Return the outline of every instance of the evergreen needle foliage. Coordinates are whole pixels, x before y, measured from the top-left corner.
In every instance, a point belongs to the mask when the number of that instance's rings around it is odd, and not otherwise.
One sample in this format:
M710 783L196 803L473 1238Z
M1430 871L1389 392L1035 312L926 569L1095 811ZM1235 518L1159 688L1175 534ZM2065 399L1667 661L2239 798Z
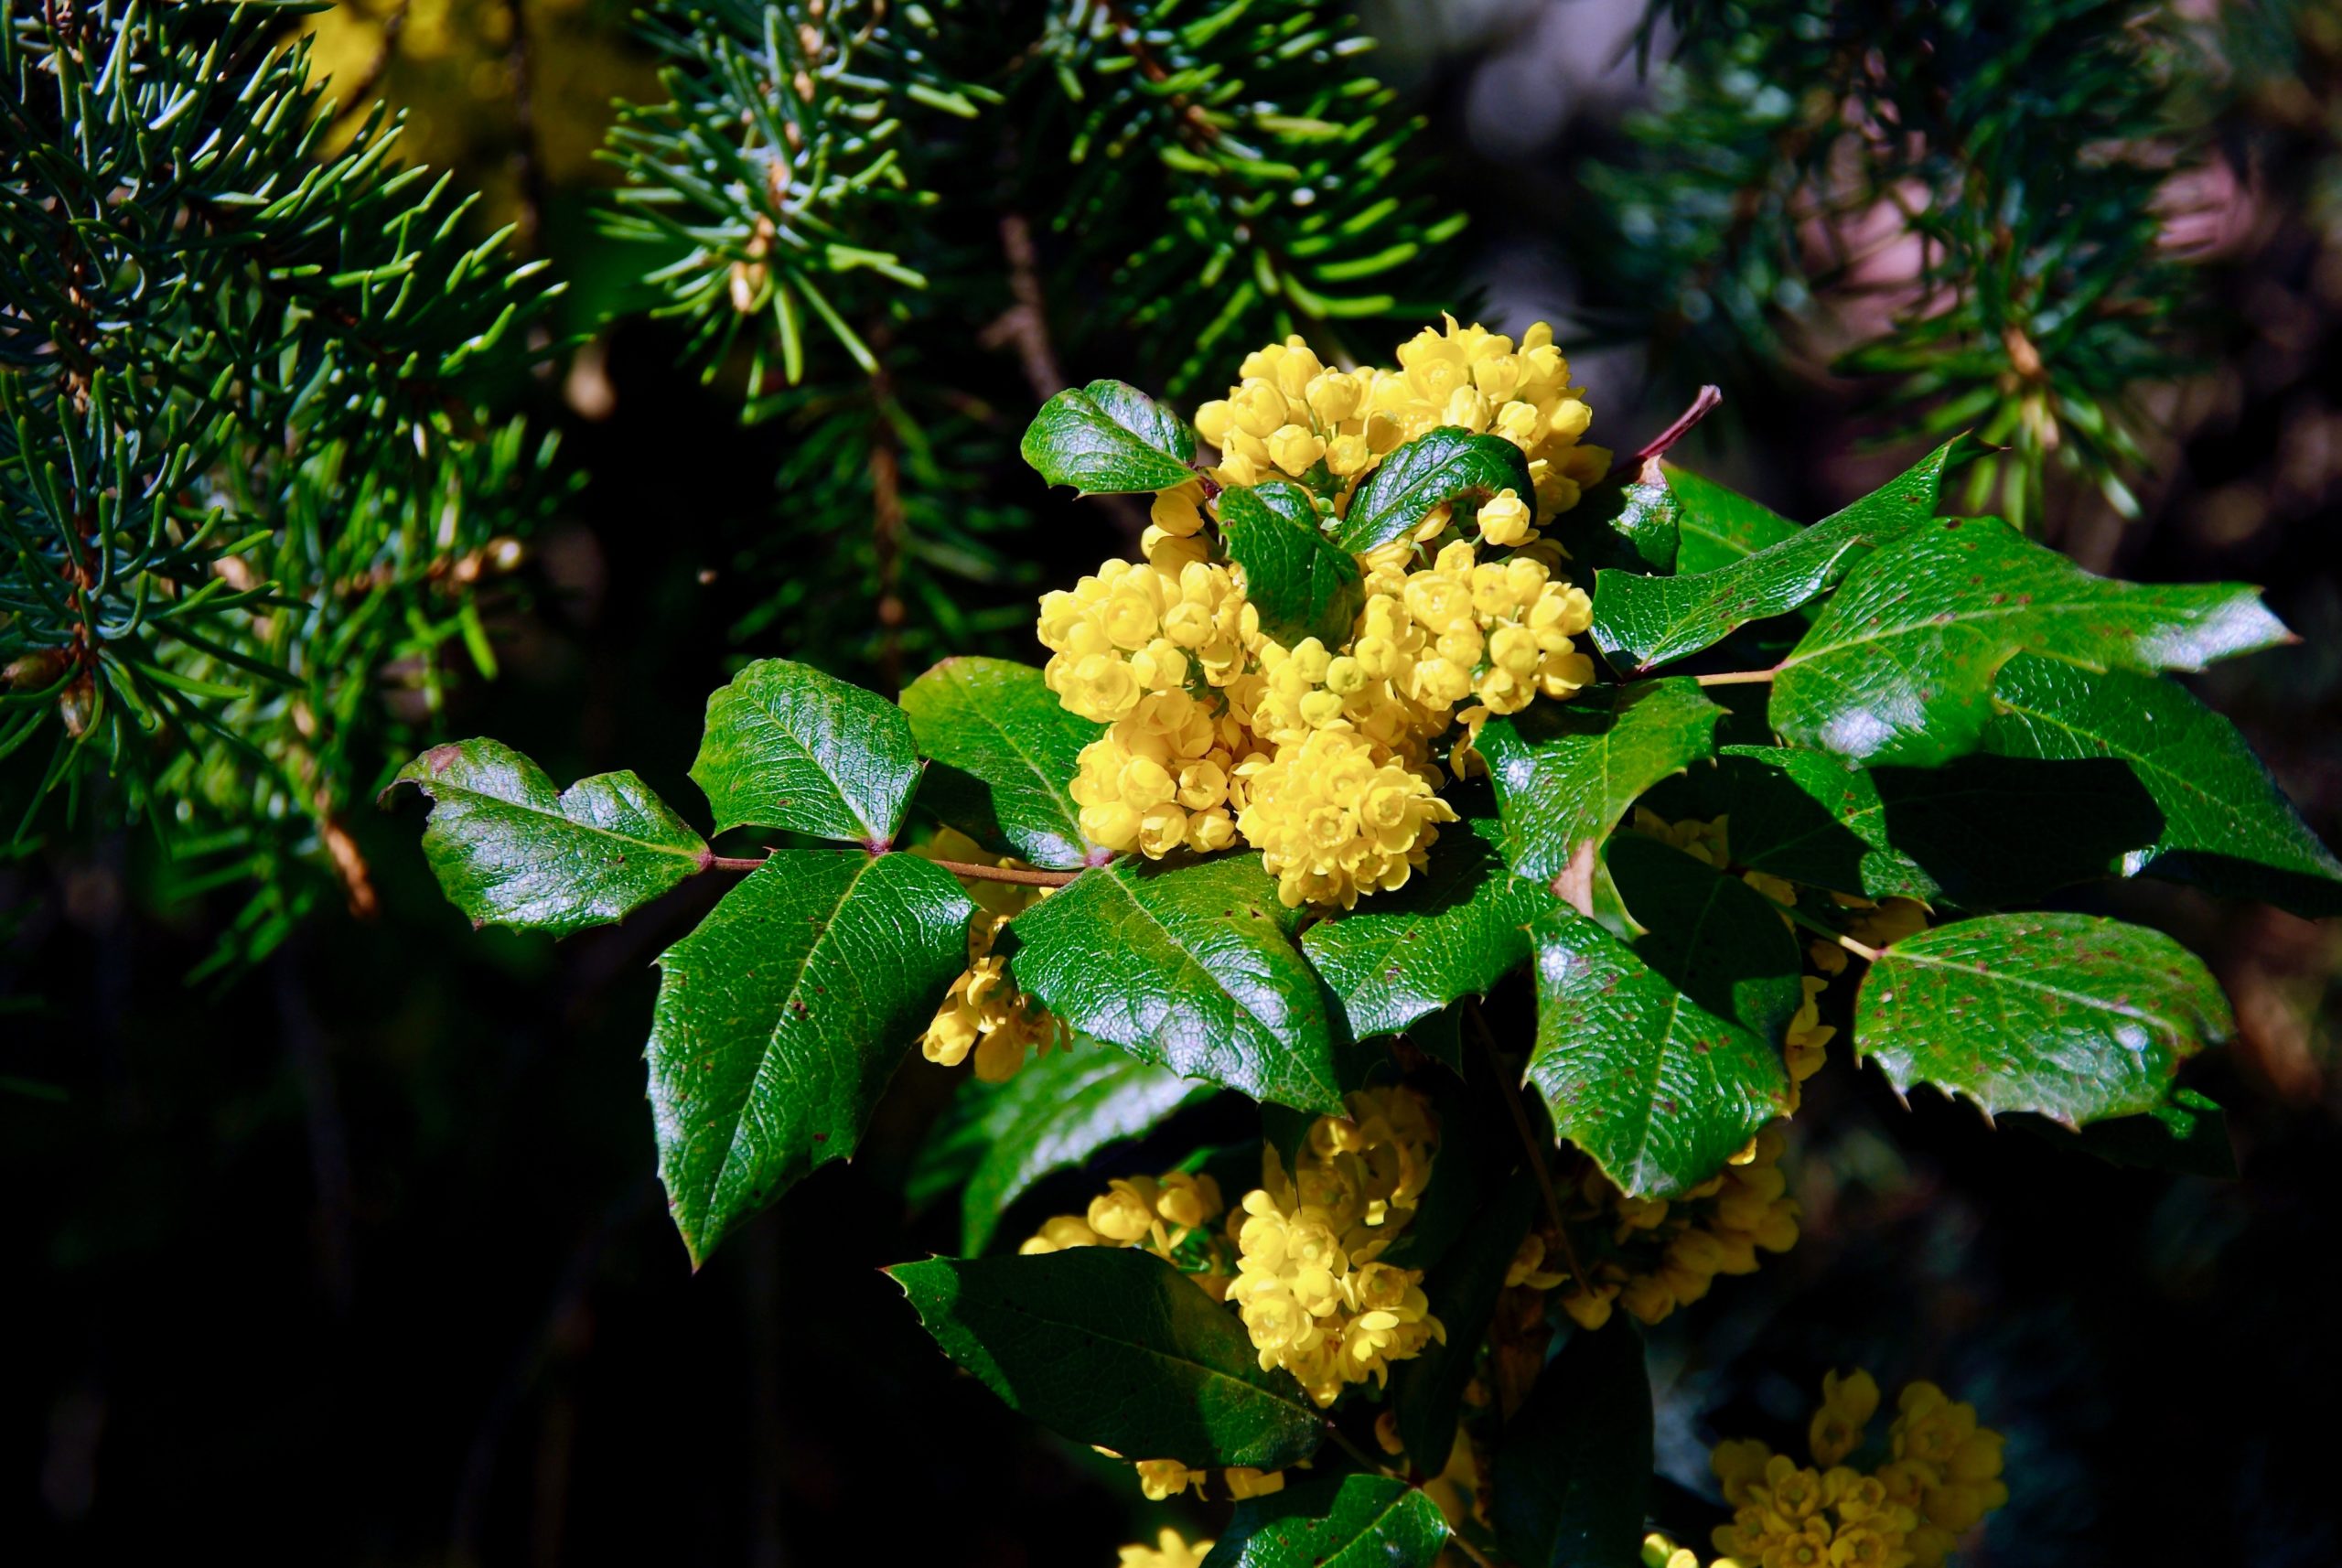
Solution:
M448 644L461 644L483 674L495 668L479 589L519 560L518 538L544 503L549 446L513 423L491 427L475 395L484 366L510 358L551 293L504 255L504 236L467 232L468 199L393 156L399 129L377 109L340 150L329 152L303 43L281 48L273 8L150 3L42 6L11 2L0 29L0 519L9 555L0 580L0 740L14 843L84 812L150 827L174 853L189 888L256 872L269 880L228 943L249 956L271 946L333 871L354 908L371 902L363 865L337 820L372 784L387 720L377 689L389 677L436 707Z
M607 231L657 249L644 274L710 379L739 387L744 421L781 421L790 441L774 521L736 557L736 569L776 585L734 628L743 641L787 628L789 650L895 685L911 657L957 645L1015 618L958 607L1031 580L1007 537L1030 521L1015 477L999 468L1026 410L1075 378L1063 369L1112 352L1148 385L1177 391L1238 344L1302 331L1322 344L1376 343L1453 298L1459 214L1440 207L1405 152L1417 127L1364 68L1370 45L1342 5L1237 0L1213 5L1160 0L981 7L695 1L647 13L645 35L665 57L666 103L622 109L606 154L623 173ZM1007 354L967 354L970 335L1015 356L1025 383L1003 382Z
M2135 516L2142 390L2184 370L2178 330L2199 302L2186 263L2160 243L2172 174L2206 156L2210 60L2202 38L2163 8L2106 0L1961 0L1928 5L1817 4L1817 0L1655 0L1643 44L1663 20L1680 41L1655 71L1655 105L1628 121L1635 156L1588 173L1607 231L1588 246L1606 331L1652 340L1690 376L1713 377L1718 365L1768 366L1809 357L1813 341L1834 347L1841 373L1878 379L1893 396L1896 435L1942 437L1963 428L2008 451L1972 470L1968 503L2037 530L2052 467L2095 489L2124 517Z

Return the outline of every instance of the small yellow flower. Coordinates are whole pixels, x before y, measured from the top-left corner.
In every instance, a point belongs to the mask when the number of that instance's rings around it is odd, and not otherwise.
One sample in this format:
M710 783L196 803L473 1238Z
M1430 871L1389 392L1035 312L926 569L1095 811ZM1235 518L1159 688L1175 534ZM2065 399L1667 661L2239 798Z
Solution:
M1481 506L1477 519L1482 541L1492 546L1512 547L1528 542L1533 535L1533 515L1531 508L1513 489L1507 488Z
M1189 1470L1177 1460L1138 1461L1135 1467L1143 1494L1151 1500L1163 1501L1192 1487L1199 1497L1203 1494L1204 1472Z
M1809 1427L1809 1443L1815 1462L1826 1467L1837 1464L1861 1444L1865 1425L1876 1410L1880 1392L1867 1370L1857 1369L1843 1379L1834 1370L1825 1374L1822 1403L1816 1409Z
M1252 1467L1236 1466L1226 1470L1224 1478L1230 1498L1241 1501L1250 1498L1270 1495L1284 1490L1286 1477L1282 1470L1266 1472Z

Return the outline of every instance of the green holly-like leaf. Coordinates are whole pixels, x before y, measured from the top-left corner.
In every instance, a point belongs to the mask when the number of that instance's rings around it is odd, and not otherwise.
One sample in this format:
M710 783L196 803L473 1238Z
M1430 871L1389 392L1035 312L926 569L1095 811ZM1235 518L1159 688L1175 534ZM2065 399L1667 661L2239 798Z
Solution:
M1290 648L1313 636L1331 649L1346 644L1365 596L1356 558L1326 537L1308 492L1295 483L1273 479L1254 488L1226 489L1218 499L1219 523L1230 558L1243 568L1246 601L1257 608L1264 632Z
M919 768L910 724L901 710L871 693L807 666L783 659L752 662L708 698L704 739L689 775L709 798L718 832L744 824L780 829L883 849L892 843L919 778Z
M1071 1027L1180 1074L1305 1111L1340 1115L1343 1106L1325 987L1295 944L1297 912L1283 908L1257 854L1239 853L1176 865L1127 860L1089 871L1017 918L1011 970L1017 984Z
M1297 1383L1282 1369L1264 1371L1241 1320L1181 1273L1144 1250L1098 1247L1042 1254L910 1262L888 1270L943 1351L1014 1409L1073 1440L1135 1457L1176 1459L1193 1467L1242 1466L1273 1470L1308 1457L1318 1446L1324 1423Z
M974 907L943 869L913 855L825 850L778 851L723 898L697 929L661 955L661 978L647 1055L661 1174L675 1220L696 1265L743 1219L819 1165L851 1155L886 1082L966 961L966 927Z
M1267 1496L1240 1501L1229 1525L1204 1561L1204 1568L1431 1568L1450 1535L1439 1508L1422 1491L1391 1477L1353 1473L1310 1478Z
M2118 874L2125 855L2155 840L2164 821L2152 800L2122 767L2104 759L2059 764L1972 754L1936 768L1865 768L1827 753L1780 747L1728 747L1719 765L1730 816L1730 850L1736 864L1808 885L1876 897L1900 896L1976 909L2032 902L2056 888Z
M2208 1046L2224 1043L2234 1032L2229 1004L2202 962L2165 934L2103 918L2071 913L2036 912L1993 916L1940 926L1901 940L1880 955L1863 982L1853 1015L1856 1056L1876 1060L1898 1092L1922 1081L1971 1099L1989 1113L2034 1112L2067 1126L2154 1111L2167 1102L2178 1064Z
M1104 862L1108 854L1085 838L1068 787L1078 772L1080 750L1103 733L1104 726L1065 710L1037 668L997 659L959 657L945 660L911 682L900 698L919 754L943 765L922 781L921 801L955 827L1038 866L1064 869Z
M1534 489L1526 457L1519 448L1500 435L1474 434L1456 426L1441 426L1386 454L1359 485L1332 537L1343 551L1359 554L1408 534L1438 505L1469 498L1486 499L1509 488L1524 500L1531 499Z
M476 926L493 924L564 934L618 920L704 869L711 854L704 840L630 771L583 779L562 792L532 759L495 740L477 739L432 747L402 768L392 784L412 784L433 800L422 843L445 894Z
M1672 566L1677 573L1696 574L1717 570L1800 534L1800 526L1748 498L1682 468L1668 464L1663 472L1677 505L1680 543Z
M1712 754L1714 726L1722 713L1689 679L1676 678L1618 687L1589 688L1566 703L1539 703L1511 717L1491 719L1482 729L1476 746L1489 767L1499 811L1504 853L1516 875L1549 884L1569 873L1590 878L1599 846L1638 796L1696 759Z
M1631 1323L1614 1322L1598 1332L1576 1331L1543 1371L1528 1401L1506 1428L1494 1475L1493 1522L1509 1557L1523 1568L1638 1568L1653 1462L1654 1420L1643 1343Z
M2096 674L2051 660L2020 654L2003 667L1991 691L1993 714L1984 729L1984 748L2004 756L2061 759L2110 758L2131 769L2162 815L2161 832L2132 861L2133 870L2200 883L2217 892L2267 900L2312 918L2342 913L2342 865L2304 823L2233 725L2169 680L2122 672Z
M981 1095L990 1143L968 1179L962 1197L962 1248L970 1255L984 1251L1003 1211L1038 1180L1055 1171L1079 1165L1102 1148L1144 1133L1171 1114L1216 1092L1124 1053L1077 1039L1069 1048L1036 1058L1004 1084L991 1087L972 1079L961 1092Z
M1992 714L1990 691L2000 670L2018 651L2040 652L2094 671L2187 670L2290 639L2251 587L2239 585L2142 585L2099 578L1994 519L1941 520L1871 555L1853 572L1776 672L1768 714L1784 739L1875 763L1933 766L1975 748Z
M1673 1197L1708 1178L1788 1103L1788 1079L1778 1045L1733 1016L1706 1008L1591 918L1566 912L1543 918L1534 929L1539 1001L1539 1029L1526 1075L1550 1106L1557 1133L1590 1154L1612 1181L1637 1197ZM1711 960L1716 988L1729 994L1735 977L1764 966L1737 953ZM1752 928L1735 920L1717 940L1756 941Z
M1120 381L1100 380L1084 388L1063 390L1047 402L1028 427L1020 445L1020 455L1051 485L1068 485L1083 494L1153 492L1173 488L1194 478L1195 437L1188 424L1136 389Z
M1529 957L1528 924L1554 903L1544 886L1512 875L1503 862L1497 823L1472 818L1442 831L1424 869L1400 890L1361 901L1352 911L1315 923L1303 936L1300 946L1343 1004L1352 1035L1360 1039L1406 1031L1461 998L1484 993Z
M1423 1470L1443 1465L1451 1449L1463 1400L1509 1270L1530 1227L1539 1199L1536 1184L1526 1171L1518 1174L1491 1202L1484 1202L1465 1230L1425 1277L1424 1288L1431 1312L1447 1331L1445 1343L1434 1341L1393 1371L1392 1395L1399 1437L1406 1452Z
M1593 633L1597 646L1622 671L1644 671L1712 646L1746 624L1796 610L1836 582L1859 551L1897 536L1934 514L1945 467L1966 455L1968 445L1963 436L1947 444L1897 479L1810 528L1802 530L1745 556L1703 572L1683 568L1670 578L1609 570L1596 572Z

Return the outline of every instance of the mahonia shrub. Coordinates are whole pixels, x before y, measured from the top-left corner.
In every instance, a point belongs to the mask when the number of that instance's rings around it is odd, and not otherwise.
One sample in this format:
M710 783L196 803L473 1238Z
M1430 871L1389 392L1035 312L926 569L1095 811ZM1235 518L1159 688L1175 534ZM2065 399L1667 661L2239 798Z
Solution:
M964 1076L917 1179L961 1194L962 1251L891 1271L934 1342L1017 1412L1129 1464L1144 1496L1233 1501L1216 1543L1166 1530L1124 1564L1571 1562L1699 1568L1699 1553L1651 1531L1652 1413L1642 1333L1797 1244L1796 1113L1833 1050L2120 1163L2219 1170L2228 1155L2218 1108L2177 1081L2186 1060L2231 1035L2230 1009L2201 961L2157 930L2037 904L2091 879L2165 876L2315 914L2342 908L2342 866L2305 827L2234 729L2168 675L2290 640L2249 586L2144 586L2092 576L1996 519L1939 515L1945 476L1971 454L1958 438L1840 513L1804 526L1662 460L1690 418L1623 460L1587 442L1589 404L1542 327L1517 340L1449 320L1399 347L1391 367L1326 362L1298 338L1261 349L1190 423L1131 386L1103 380L1050 399L1022 448L1050 483L1149 499L1140 549L1039 601L1044 666L950 658L888 702L800 663L753 662L710 699L693 779L717 832L779 834L757 854L726 855L630 772L556 784L492 739L435 746L398 775L434 801L424 844L451 900L475 921L560 934L617 919L693 876L738 877L694 930L665 950L647 1056L660 1173L693 1263L785 1188L854 1147L907 1054ZM1716 1449L1715 1562L1745 1568L1939 1563L2005 1498L1999 1436L1930 1383L1906 1387L1881 1440L1877 1384L1858 1370L1829 1377L1800 1460L1749 1440ZM1155 1175L1122 1175L1204 1100L1257 1101L1258 1143L1206 1144ZM1047 1216L1019 1200L1086 1185L1086 1207Z

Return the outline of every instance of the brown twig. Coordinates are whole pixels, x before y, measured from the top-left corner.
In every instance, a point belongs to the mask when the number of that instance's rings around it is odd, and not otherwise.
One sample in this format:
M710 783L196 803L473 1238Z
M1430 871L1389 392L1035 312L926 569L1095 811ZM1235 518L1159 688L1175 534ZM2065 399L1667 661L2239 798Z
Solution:
M1047 329L1045 298L1039 278L1037 252L1028 220L1020 212L1004 212L999 221L1001 249L1008 265L1008 284L1013 305L979 333L979 345L987 349L1014 346L1026 379L1037 398L1045 402L1067 385Z
M1365 1471L1395 1479L1399 1477L1393 1470L1377 1460L1356 1444L1331 1418L1324 1418L1325 1429L1339 1447Z
M339 100L335 115L337 123L360 111L371 100L396 54L398 44L408 17L410 0L399 0L383 24L382 34L376 52L366 69L347 89L347 97Z
M1615 462L1606 478L1614 479L1631 473L1639 473L1646 465L1661 457L1677 443L1722 403L1723 395L1718 386L1711 384L1702 387L1692 402L1674 421L1636 452Z
M1703 674L1693 677L1696 684L1703 687L1736 684L1767 683L1775 680L1778 671L1774 667L1762 670L1728 671Z
M506 57L511 81L515 141L511 157L520 216L515 240L523 254L535 251L542 226L546 193L534 120L532 57L524 0L506 0L512 32Z
M988 880L1028 886L1053 887L1063 886L1072 882L1079 873L1005 866L989 866L976 864L938 859L933 862L956 875L979 880Z
M1079 873L1009 866L994 866L938 858L931 862L955 875L972 879L1049 887L1064 886L1073 881ZM732 857L709 854L702 858L702 869L736 873L753 872L767 863L768 856Z
M1514 1082L1502 1059L1495 1036L1477 1004L1467 1001L1466 1007L1505 1100L1538 1186L1565 1266L1582 1289L1590 1289L1593 1283L1580 1263L1571 1241L1554 1182L1529 1119L1518 1085Z
M1491 1559L1467 1540L1461 1530L1450 1531L1448 1541L1466 1555L1479 1568L1497 1568Z
M879 585L876 610L880 630L879 669L884 684L889 692L898 691L901 683L901 629L908 615L899 590L902 539L905 519L901 495L900 463L892 413L892 387L884 355L888 346L887 334L878 329L869 337L875 353L880 356L871 379L874 417L867 466L871 485L873 549Z

